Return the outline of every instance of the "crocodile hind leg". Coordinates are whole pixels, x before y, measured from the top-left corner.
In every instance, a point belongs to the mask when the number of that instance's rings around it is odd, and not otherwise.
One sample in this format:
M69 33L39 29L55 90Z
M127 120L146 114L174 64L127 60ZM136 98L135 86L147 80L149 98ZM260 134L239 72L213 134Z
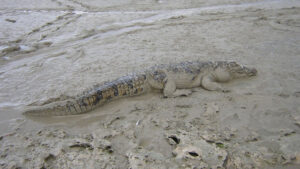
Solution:
M172 80L168 80L165 85L163 91L164 97L171 97L186 96L190 95L193 92L189 89L176 89L176 85L174 81Z

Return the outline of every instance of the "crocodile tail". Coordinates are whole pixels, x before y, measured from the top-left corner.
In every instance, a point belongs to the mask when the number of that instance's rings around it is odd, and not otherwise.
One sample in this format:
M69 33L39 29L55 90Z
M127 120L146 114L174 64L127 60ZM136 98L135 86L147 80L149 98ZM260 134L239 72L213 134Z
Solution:
M137 75L124 76L114 81L107 83L88 92L82 96L72 99L50 103L45 105L41 106L34 107L27 110L22 114L26 115L47 116L59 116L80 114L88 112L105 103L112 100L123 97L128 96L132 96L139 95L146 92L149 88L146 82L146 74L141 74Z

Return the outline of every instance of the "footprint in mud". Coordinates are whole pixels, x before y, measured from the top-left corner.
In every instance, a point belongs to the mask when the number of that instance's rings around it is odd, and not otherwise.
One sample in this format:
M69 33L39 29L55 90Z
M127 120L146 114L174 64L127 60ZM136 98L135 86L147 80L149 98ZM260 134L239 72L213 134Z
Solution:
M6 20L5 18L5 21L13 23L16 23L16 20L7 18Z
M11 45L13 46L9 46L5 48L4 47L1 51L0 49L0 56L4 56L5 55L16 51L20 51L21 49L22 48L18 45Z

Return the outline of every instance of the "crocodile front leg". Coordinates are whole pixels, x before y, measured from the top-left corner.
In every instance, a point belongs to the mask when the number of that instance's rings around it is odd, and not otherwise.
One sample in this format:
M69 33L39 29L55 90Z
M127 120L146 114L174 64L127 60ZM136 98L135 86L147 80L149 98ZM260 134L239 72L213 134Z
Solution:
M176 82L175 84L174 80L167 80L167 82L166 82L164 87L163 92L164 97L169 97L167 98L182 96L187 96L191 94L193 92L189 89L176 89Z
M229 92L230 90L224 88L217 82L215 80L211 75L207 75L205 76L204 76L201 82L201 86L205 89L211 91L216 91Z

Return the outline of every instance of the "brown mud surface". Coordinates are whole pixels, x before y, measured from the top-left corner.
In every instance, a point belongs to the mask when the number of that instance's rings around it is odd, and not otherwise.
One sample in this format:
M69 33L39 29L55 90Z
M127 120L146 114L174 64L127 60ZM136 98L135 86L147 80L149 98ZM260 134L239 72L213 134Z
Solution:
M0 168L300 168L300 162L300 5L298 1L269 0L265 1L253 0L229 0L195 1L147 0L139 1L119 0L105 1L87 0L24 0L20 2L15 0L2 0L0 11ZM141 96L116 100L86 114L62 117L26 117L21 114L27 106L41 104L49 100L67 96L75 96L96 85L158 64L195 60L231 60L254 67L258 70L258 76L250 79L243 79L224 84L232 91L228 93L212 92L197 88L190 96L164 99L160 93L151 93Z

